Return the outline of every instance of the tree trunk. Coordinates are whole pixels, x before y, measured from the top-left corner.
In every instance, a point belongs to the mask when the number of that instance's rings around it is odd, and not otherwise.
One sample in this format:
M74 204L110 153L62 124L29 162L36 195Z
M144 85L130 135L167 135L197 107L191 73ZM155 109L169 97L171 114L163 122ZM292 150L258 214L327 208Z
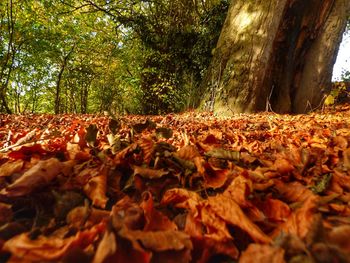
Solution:
M62 83L63 74L66 68L69 58L69 57L74 50L74 46L75 47L74 45L71 50L63 57L60 67L60 70L58 74L56 82L55 95L55 99L54 104L55 102L54 109L54 113L56 114L60 114L61 112L60 108L61 104L61 81Z
M211 63L201 86L204 93L204 100L202 106L222 114L231 114L237 112L253 112L267 110L271 110L282 113L290 112L297 113L302 113L315 108L320 105L323 97L322 90L330 87L332 70L344 30L350 7L350 0L264 0L256 1L234 0L231 4Z
M0 79L0 99L2 104L1 108L1 112L5 111L7 113L11 115L12 111L8 105L7 98L6 94L13 66L15 54L11 51L16 50L14 47L15 21L13 15L13 4L12 0L7 3L8 4L7 15L5 22L7 19L7 28L9 37L7 45L7 50L5 55L1 64Z

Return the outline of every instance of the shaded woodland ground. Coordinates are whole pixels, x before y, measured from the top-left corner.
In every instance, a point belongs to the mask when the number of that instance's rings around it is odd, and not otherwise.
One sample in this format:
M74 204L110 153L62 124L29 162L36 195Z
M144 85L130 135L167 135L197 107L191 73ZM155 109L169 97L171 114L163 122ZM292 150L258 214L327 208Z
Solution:
M350 247L348 239L350 232L350 104L345 104L305 115L279 115L272 113L238 114L231 118L220 118L208 113L188 112L163 116L61 115L0 115L0 262L306 262L348 262Z

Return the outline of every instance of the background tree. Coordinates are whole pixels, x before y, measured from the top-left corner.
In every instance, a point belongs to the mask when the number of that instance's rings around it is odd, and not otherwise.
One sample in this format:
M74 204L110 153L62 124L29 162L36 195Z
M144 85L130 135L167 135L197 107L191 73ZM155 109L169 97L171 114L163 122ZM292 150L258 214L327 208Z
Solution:
M141 91L141 107L143 113L160 113L178 111L195 106L198 96L198 87L204 71L208 65L212 49L215 45L228 7L228 1L224 0L198 1L181 0L145 1L100 1L84 0L78 5L67 4L74 10L90 6L92 10L99 11L108 15L114 22L119 34L128 34L132 40L138 39L140 43L138 52L143 55L139 57L140 65L139 83Z
M211 64L202 84L202 89L206 99L201 104L215 111L228 114L235 112L250 112L271 109L277 112L287 112L302 113L318 107L323 97L321 89L330 89L332 70L350 9L350 2L346 0L318 0L306 1L300 0L294 1L288 0L248 1L238 0L232 1Z
M1 40L0 45L1 79L0 100L2 101L1 112L44 112L63 113L70 112L83 113L110 110L140 113L159 113L182 110L194 106L198 96L198 85L205 69L210 61L211 51L215 44L228 6L227 0L192 1L182 0L141 1L137 0L112 1L92 0L45 0L33 1L7 0L1 2Z

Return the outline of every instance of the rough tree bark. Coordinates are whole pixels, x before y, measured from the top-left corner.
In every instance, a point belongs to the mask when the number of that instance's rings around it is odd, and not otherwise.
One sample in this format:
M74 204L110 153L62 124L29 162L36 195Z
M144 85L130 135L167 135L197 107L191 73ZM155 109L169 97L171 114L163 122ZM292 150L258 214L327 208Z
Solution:
M201 89L204 93L202 105L216 112L223 114L230 114L238 112L253 112L267 110L283 113L289 112L296 113L304 113L319 106L322 101L323 95L322 91L330 87L331 82L332 70L345 27L350 8L350 0L261 0L257 1L233 0L231 4L211 63L201 85Z

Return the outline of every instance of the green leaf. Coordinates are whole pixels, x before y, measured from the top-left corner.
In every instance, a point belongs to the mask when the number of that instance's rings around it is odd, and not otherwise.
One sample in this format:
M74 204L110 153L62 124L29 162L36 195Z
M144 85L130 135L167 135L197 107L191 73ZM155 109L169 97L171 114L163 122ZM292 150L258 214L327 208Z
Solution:
M311 187L311 190L315 193L319 194L324 192L327 188L329 185L330 181L332 177L332 174L326 174L321 177L321 178L315 185Z

